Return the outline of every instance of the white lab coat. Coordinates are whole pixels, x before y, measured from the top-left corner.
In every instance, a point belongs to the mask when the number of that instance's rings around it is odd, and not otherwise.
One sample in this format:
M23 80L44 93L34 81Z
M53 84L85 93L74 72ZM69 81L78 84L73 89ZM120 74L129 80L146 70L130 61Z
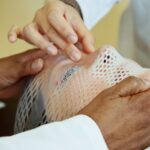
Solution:
M82 11L84 22L89 29L90 29L103 17L110 11L112 7L120 1L121 0L87 0L89 1L85 0L76 0L79 4Z
M98 127L94 121L90 118L86 116L82 115L80 115L61 122L51 123L29 131L16 135L10 137L6 137L0 138L0 150L108 150L108 149L103 138L101 133Z

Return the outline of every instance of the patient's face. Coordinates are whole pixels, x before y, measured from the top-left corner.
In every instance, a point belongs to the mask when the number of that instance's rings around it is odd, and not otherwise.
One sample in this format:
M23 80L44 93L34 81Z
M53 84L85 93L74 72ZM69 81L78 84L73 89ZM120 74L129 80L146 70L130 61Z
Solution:
M95 53L91 55L84 55L83 59L78 63L74 63L64 56L60 55L55 57L49 57L46 62L45 69L38 75L32 79L30 81L23 95L20 100L20 103L18 107L16 118L16 122L15 131L18 132L36 127L42 124L49 122L62 120L71 117L77 113L88 104L101 92L105 89L112 86L126 78L131 75L137 76L143 78L150 80L150 69L144 69L134 62L126 59L119 55L117 51L113 47L106 46Z

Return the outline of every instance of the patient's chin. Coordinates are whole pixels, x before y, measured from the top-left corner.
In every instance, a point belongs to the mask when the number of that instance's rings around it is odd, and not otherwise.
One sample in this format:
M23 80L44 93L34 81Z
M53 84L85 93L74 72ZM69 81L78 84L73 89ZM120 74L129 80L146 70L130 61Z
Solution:
M136 63L121 56L113 47L109 46L105 46L94 53L90 55L84 55L82 60L76 64L64 56L60 55L55 57L48 57L46 62L46 66L42 72L38 75L34 77L30 78L29 83L26 88L20 100L18 107L16 116L15 129L15 133L21 132L25 130L28 130L49 122L58 121L71 117L75 115L82 109L87 105L100 93L105 89L110 87L130 76L136 76L140 77L144 79L150 80L150 70L142 68L141 66Z

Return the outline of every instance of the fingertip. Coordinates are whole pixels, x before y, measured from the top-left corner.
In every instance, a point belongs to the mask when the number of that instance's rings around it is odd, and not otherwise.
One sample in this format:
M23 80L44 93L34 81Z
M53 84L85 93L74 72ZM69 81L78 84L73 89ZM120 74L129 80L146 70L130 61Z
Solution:
M44 60L40 58L35 60L32 62L31 68L33 72L33 73L37 73L41 71L44 65Z
M14 35L10 35L12 36L8 36L10 37L8 38L11 43L15 43L17 40L16 36Z
M79 38L75 35L72 34L67 37L68 41L72 43L73 44L77 43L78 39Z
M49 55L53 55L54 56L58 54L58 50L52 43L51 45L47 47L47 52Z
M81 52L79 51L77 51L73 50L70 54L70 56L71 60L77 62L81 60L82 56Z
M86 39L84 39L83 42L84 47L84 51L86 51L88 53L92 53L96 51L96 50L94 46L93 42L90 41Z

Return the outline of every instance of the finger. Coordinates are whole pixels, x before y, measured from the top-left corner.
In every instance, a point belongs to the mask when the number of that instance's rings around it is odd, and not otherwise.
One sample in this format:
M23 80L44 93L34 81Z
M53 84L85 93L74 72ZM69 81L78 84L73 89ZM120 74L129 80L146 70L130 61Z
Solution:
M17 41L17 37L18 38L22 39L23 38L22 29L16 26L13 26L8 33L8 40L12 43L16 42Z
M35 45L41 49L44 50L48 51L51 55L56 55L57 53L57 48L50 42L45 39L44 36L39 33L36 25L35 24L31 24L29 25L24 28L24 33L27 39Z
M51 41L63 52L72 60L74 61L78 61L80 60L82 56L80 50L75 46L73 44L69 43L62 38L56 30L52 27L44 20L42 21L43 23L40 28L41 28L42 32L44 32L44 33L48 38ZM39 26L41 25L38 22Z
M12 82L14 82L18 80L23 77L31 75L35 75L41 71L42 71L42 70L44 67L44 60L41 58L40 58L27 62L23 62L19 64L15 64L15 69L16 67L15 71L13 70L12 69L13 74L12 72L12 77L13 77L15 81Z
M16 70L14 74L16 74L13 76L17 79L21 79L20 78L28 75L32 75L36 74L42 70L44 66L44 61L45 53L43 51L39 50L38 50L34 49L36 50L31 50L23 53L21 54L14 55L12 59L12 62L16 62L14 64L16 68L15 70Z
M82 21L82 20L79 19L78 22L76 19L76 21L74 20L72 25L78 36L79 39L80 40L78 41L82 43L84 52L90 53L95 52L94 43L94 39L93 37L87 28Z
M66 39L67 39L67 41L72 43L73 44L77 43L78 39L78 38L75 32L72 27L66 20L64 17L64 16L58 14L60 13L56 12L52 12L54 13L49 14L48 19L50 25L52 25L55 30L59 33L60 33L60 35Z
M62 39L56 31L52 28L49 30L50 31L46 33L48 37L50 40L51 41L61 49L71 60L75 61L79 61L81 59L82 55L80 51L75 45L68 43Z
M133 77L128 77L128 78L124 80L115 86L113 88L114 93L115 93L122 97L134 95L138 93L143 92L149 89L150 89L150 82L146 80L143 80L139 78Z
M20 54L17 54L11 57L14 57L12 59L15 61L17 58L20 63L25 63L39 58L43 58L48 54L44 51L39 50L41 49L31 49L29 50L24 52Z
M38 73L43 69L44 65L44 60L40 58L37 59L32 61L31 61L25 64L23 64L24 68L20 69L21 70L20 75L20 76L25 77L23 76L34 75Z
M91 35L87 34L89 35L86 34L85 35L81 41L82 41L83 48L84 52L86 52L90 54L91 53L95 52L96 50L94 46L94 42L88 37Z
M0 98L2 99L6 99L10 98L17 97L21 94L24 88L23 84L24 85L25 84L25 80L22 80L13 85L8 87L9 88L4 89L0 91Z

